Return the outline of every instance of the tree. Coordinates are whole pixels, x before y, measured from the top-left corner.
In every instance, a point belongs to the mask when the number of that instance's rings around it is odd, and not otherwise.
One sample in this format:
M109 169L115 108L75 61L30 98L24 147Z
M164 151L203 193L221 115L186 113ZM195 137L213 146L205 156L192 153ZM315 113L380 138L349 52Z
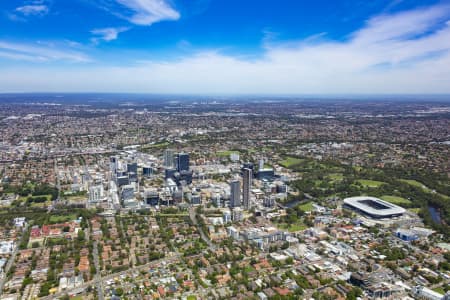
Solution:
M80 230L79 229L77 238L79 242L83 242L85 239L85 234L83 230Z

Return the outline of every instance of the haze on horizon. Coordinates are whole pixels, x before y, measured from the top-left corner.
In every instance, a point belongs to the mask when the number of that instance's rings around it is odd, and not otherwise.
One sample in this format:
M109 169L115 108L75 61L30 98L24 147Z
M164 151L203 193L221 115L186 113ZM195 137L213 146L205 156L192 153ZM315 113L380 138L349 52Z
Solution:
M14 0L0 3L0 92L123 92L162 94L423 94L450 94L450 1L403 1L399 0L330 2L323 0L312 3L300 1L274 1L202 0L185 1L177 0L75 0L70 2L58 0Z

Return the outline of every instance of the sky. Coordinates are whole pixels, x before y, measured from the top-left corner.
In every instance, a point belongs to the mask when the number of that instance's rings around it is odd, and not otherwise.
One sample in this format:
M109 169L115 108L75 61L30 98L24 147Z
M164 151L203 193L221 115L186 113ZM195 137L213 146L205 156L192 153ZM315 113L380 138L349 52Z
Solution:
M104 92L174 94L367 94L450 94L450 0L316 0L312 1L302 0L0 0L0 92Z

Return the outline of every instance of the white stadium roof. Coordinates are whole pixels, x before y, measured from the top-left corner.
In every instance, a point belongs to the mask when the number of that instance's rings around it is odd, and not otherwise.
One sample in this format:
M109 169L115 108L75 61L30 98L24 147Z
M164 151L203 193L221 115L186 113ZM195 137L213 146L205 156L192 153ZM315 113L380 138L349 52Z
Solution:
M403 208L394 204L390 203L375 197L365 196L358 196L356 197L352 197L344 199L344 204L357 209L369 215L374 216L380 218L387 218L396 215L401 215L407 211ZM375 204L370 206L370 203Z

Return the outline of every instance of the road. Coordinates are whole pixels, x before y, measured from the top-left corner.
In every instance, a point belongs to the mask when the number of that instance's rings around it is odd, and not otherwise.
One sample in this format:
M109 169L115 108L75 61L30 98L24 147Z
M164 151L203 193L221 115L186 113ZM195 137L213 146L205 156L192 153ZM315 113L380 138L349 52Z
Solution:
M7 279L7 275L13 264L15 260L17 254L19 250L19 246L22 242L28 229L28 224L27 224L24 229L23 233L20 240L16 245L16 246L7 263L4 269L4 272L5 276L0 281L0 296L2 295L3 291L4 284L6 283Z
M103 290L104 292L103 286L103 282L101 279L101 271L99 262L98 249L98 242L96 241L94 241L93 254L94 262L96 270L96 274L94 278L94 280L98 280L96 286L98 294L98 299L100 300L104 300Z
M75 291L79 290L83 290L90 286L98 286L99 282L102 286L105 281L113 279L124 274L132 272L150 268L155 267L163 262L169 264L177 262L178 263L181 256L177 254L171 257L167 257L154 261L148 263L143 265L134 267L123 271L107 275L102 277L99 273L94 279L79 286L75 288L60 292L45 297L39 298L42 300L52 300L56 299L65 295L69 295Z
M196 218L196 212L194 207L191 207L189 210L189 214L190 218L193 223L198 229L199 232L202 239L209 247L212 251L216 250L216 245L214 245L211 241L206 235L203 231L202 227L200 226L199 225Z

